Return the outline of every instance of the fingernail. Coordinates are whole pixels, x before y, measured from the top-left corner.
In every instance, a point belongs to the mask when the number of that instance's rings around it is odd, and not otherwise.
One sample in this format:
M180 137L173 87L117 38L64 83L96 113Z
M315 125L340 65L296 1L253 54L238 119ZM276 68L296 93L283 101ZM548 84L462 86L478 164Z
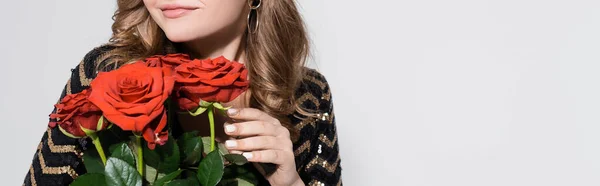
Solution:
M233 140L227 140L225 143L226 147L230 148L235 147L237 146L237 142Z
M238 112L238 110L233 108L231 108L227 110L228 115L233 116L237 114Z
M245 157L247 158L245 159L251 159L253 156L251 152L245 152L241 154Z
M236 130L236 126L232 124L228 125L225 126L225 130L227 133L231 133L235 131Z
M238 154L240 155L244 152L241 151L233 150L228 151L232 154Z

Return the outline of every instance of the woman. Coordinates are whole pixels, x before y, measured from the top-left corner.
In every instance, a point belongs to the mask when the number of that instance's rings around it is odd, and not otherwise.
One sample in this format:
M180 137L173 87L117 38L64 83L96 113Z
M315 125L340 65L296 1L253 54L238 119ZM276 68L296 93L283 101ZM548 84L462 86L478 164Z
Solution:
M325 78L317 71L303 67L308 53L308 39L301 17L293 0L118 0L118 9L114 16L113 35L109 43L91 50L73 72L61 96L77 93L89 87L90 82L99 71L108 71L152 55L172 53L188 53L191 57L201 59L221 56L245 64L249 71L250 89L227 105L233 107L228 116L240 122L225 124L219 139L231 151L246 156L264 176L265 184L276 185L341 185L341 171L331 93ZM82 161L82 151L90 145L89 139L72 139L65 136L56 128L48 128L39 145L23 185L67 185L86 171ZM207 121L181 116L178 121L183 130L206 128ZM272 174L264 174L264 163L270 163L276 166Z

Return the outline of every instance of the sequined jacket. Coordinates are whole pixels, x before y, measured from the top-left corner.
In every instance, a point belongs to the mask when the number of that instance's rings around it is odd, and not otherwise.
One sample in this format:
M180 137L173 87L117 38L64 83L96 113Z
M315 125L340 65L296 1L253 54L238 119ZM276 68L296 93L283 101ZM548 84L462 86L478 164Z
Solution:
M292 123L299 132L299 137L293 145L297 170L303 181L308 185L328 186L332 185L342 185L340 160L332 98L329 86L323 75L313 69L305 68L306 72L303 82L296 92L297 103L308 109L319 111L318 118L310 118L300 119L292 114L288 116ZM67 185L79 176L84 174L86 170L82 161L83 151L91 145L89 139L75 139L67 137L56 128L47 128L38 146L29 169L26 175L23 185L32 186L38 185L42 186ZM62 91L61 98L66 95L80 92L88 88L95 75L97 65L107 62L110 58L111 47L107 45L102 45L88 52L79 64L71 70L72 74Z

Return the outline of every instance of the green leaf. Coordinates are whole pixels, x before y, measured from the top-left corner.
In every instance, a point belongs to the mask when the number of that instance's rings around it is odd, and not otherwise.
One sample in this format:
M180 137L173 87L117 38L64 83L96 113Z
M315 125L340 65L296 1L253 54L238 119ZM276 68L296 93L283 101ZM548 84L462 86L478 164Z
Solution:
M188 131L190 132L186 132L181 135L177 140L183 139L187 139L195 137L198 137L198 131Z
M209 102L201 100L200 99L200 104L199 102L200 107L204 107L207 108L215 103L211 102Z
M105 176L104 174L94 173L87 173L80 176L71 183L70 186L106 186Z
M71 137L69 138L73 138L77 139L82 137L78 137L73 135L69 133L65 130L59 125L56 126L58 126L60 131L66 136Z
M104 116L101 116L97 124L97 126L96 130L101 130L103 128L104 122Z
M217 143L217 149L220 153L222 155L230 154L226 147L224 143Z
M245 164L240 166L238 165L231 165L226 167L224 171L223 180L219 185L225 186L228 185L232 185L228 182L231 182L238 183L233 185L258 185L258 178L263 176L252 166L254 165L251 164Z
M223 175L224 171L224 165L223 160L221 156L218 151L213 151L208 154L200 163L197 175L200 182L202 186L215 186L221 179Z
M255 186L255 184L253 184L243 179L239 179L238 177L237 182L238 180L238 186Z
M110 147L111 153L111 157L119 158L119 159L123 160L132 166L135 166L135 158L133 152L128 146L125 142L124 142L117 144L113 145Z
M213 106L218 109L220 110L224 110L223 111L230 109L228 108L231 108L231 106L229 107L225 107L223 106L219 103L214 103Z
M89 148L84 152L83 157L84 166L85 166L87 173L104 173L104 166L100 157L97 151L94 146L94 148Z
M202 138L197 136L196 132L187 132L189 133L184 133L177 141L180 148L180 155L182 159L182 164L189 166L197 166L200 161L202 158L203 147L203 143Z
M145 165L144 171L145 170L144 174L146 181L152 183L162 178L167 175L164 173L158 173L156 169L146 164Z
M170 181L174 179L179 176L182 172L184 170L178 170L176 171L171 173L165 176L160 179L156 180L153 185L154 186L163 186L165 183Z
M196 184L193 180L187 179L177 179L179 180L174 180L164 185L165 186L197 186L197 182Z
M227 154L223 156L226 160L233 164L239 165L243 165L247 163L248 161L243 155L239 154Z
M181 177L183 178L196 180L196 182L198 181L197 178L197 167L196 170L192 169L183 169L185 170L181 173ZM199 182L198 183L199 185Z
M200 185L200 181L198 181L198 175L197 170L191 170L187 169L189 170L185 170L181 173L180 177L187 180L191 183L194 183L191 185Z
M162 145L157 145L155 149L151 150L147 148L147 145L142 145L144 146L143 150L143 154L144 162L157 170L158 173L170 173L178 170L180 163L180 153L179 148L173 137L169 136L169 140L167 140L166 144Z
M131 131L123 131L120 127L116 126L115 127L111 127L110 129L103 130L96 133L99 138L101 139L102 145L108 148L109 147L113 144L118 144L118 143L131 141L130 136L132 136L133 135ZM113 126L112 123L111 126Z
M208 109L204 107L198 107L196 111L195 112L187 111L191 114L189 115L196 116L197 116L203 113Z
M144 175L146 180L152 183L153 181L154 183L159 175L160 177L160 175L155 168L152 167L147 164L145 164L144 170Z
M109 123L108 127L105 129L107 130L111 129L114 125L115 124Z
M80 128L86 135L91 137L91 136L95 135L96 131L94 130L87 129L82 126L80 126Z
M218 185L221 186L255 186L255 184L250 183L250 182L243 179L237 178L233 179L222 180Z
M208 136L204 137L202 137L203 146L203 150L205 154L211 153L210 152L210 144L211 138ZM225 144L221 143L217 143L217 148L215 149L219 151L221 155L229 154L229 152L225 146Z
M203 143L203 150L204 154L206 154L210 153L210 144L211 138L208 136L203 137L201 138Z
M191 186L199 186L200 184L198 180L195 172L190 170L184 170L180 175L181 178L182 176L182 179L176 179L166 183L165 186L176 186L180 185Z
M225 108L219 103L213 103L213 105L215 108L223 110Z
M236 179L229 179L223 178L218 184L218 186L238 186L238 180Z
M142 177L133 166L131 166L126 162L120 159L111 157L107 160L106 171L106 176L105 178L107 185L116 186L142 186Z

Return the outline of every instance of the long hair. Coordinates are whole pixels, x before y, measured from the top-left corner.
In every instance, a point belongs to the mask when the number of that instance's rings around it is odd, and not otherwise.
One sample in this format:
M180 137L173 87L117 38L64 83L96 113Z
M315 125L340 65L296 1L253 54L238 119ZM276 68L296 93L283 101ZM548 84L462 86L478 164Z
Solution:
M283 125L289 130L293 140L297 139L298 131L292 126L287 116L295 112L305 116L314 116L312 114L295 103L294 94L301 82L304 74L304 67L309 51L309 41L304 23L294 0L262 0L258 18L259 27L255 34L246 31L246 44L245 51L247 60L246 65L249 71L250 87L249 91L251 92L250 103L251 107L260 109L280 120ZM117 67L127 63L139 60L152 55L170 53L175 45L169 41L162 30L151 17L142 0L117 0L118 8L113 17L114 22L112 26L113 35L108 43L116 48L111 52L115 60L103 65L108 66L113 65Z

